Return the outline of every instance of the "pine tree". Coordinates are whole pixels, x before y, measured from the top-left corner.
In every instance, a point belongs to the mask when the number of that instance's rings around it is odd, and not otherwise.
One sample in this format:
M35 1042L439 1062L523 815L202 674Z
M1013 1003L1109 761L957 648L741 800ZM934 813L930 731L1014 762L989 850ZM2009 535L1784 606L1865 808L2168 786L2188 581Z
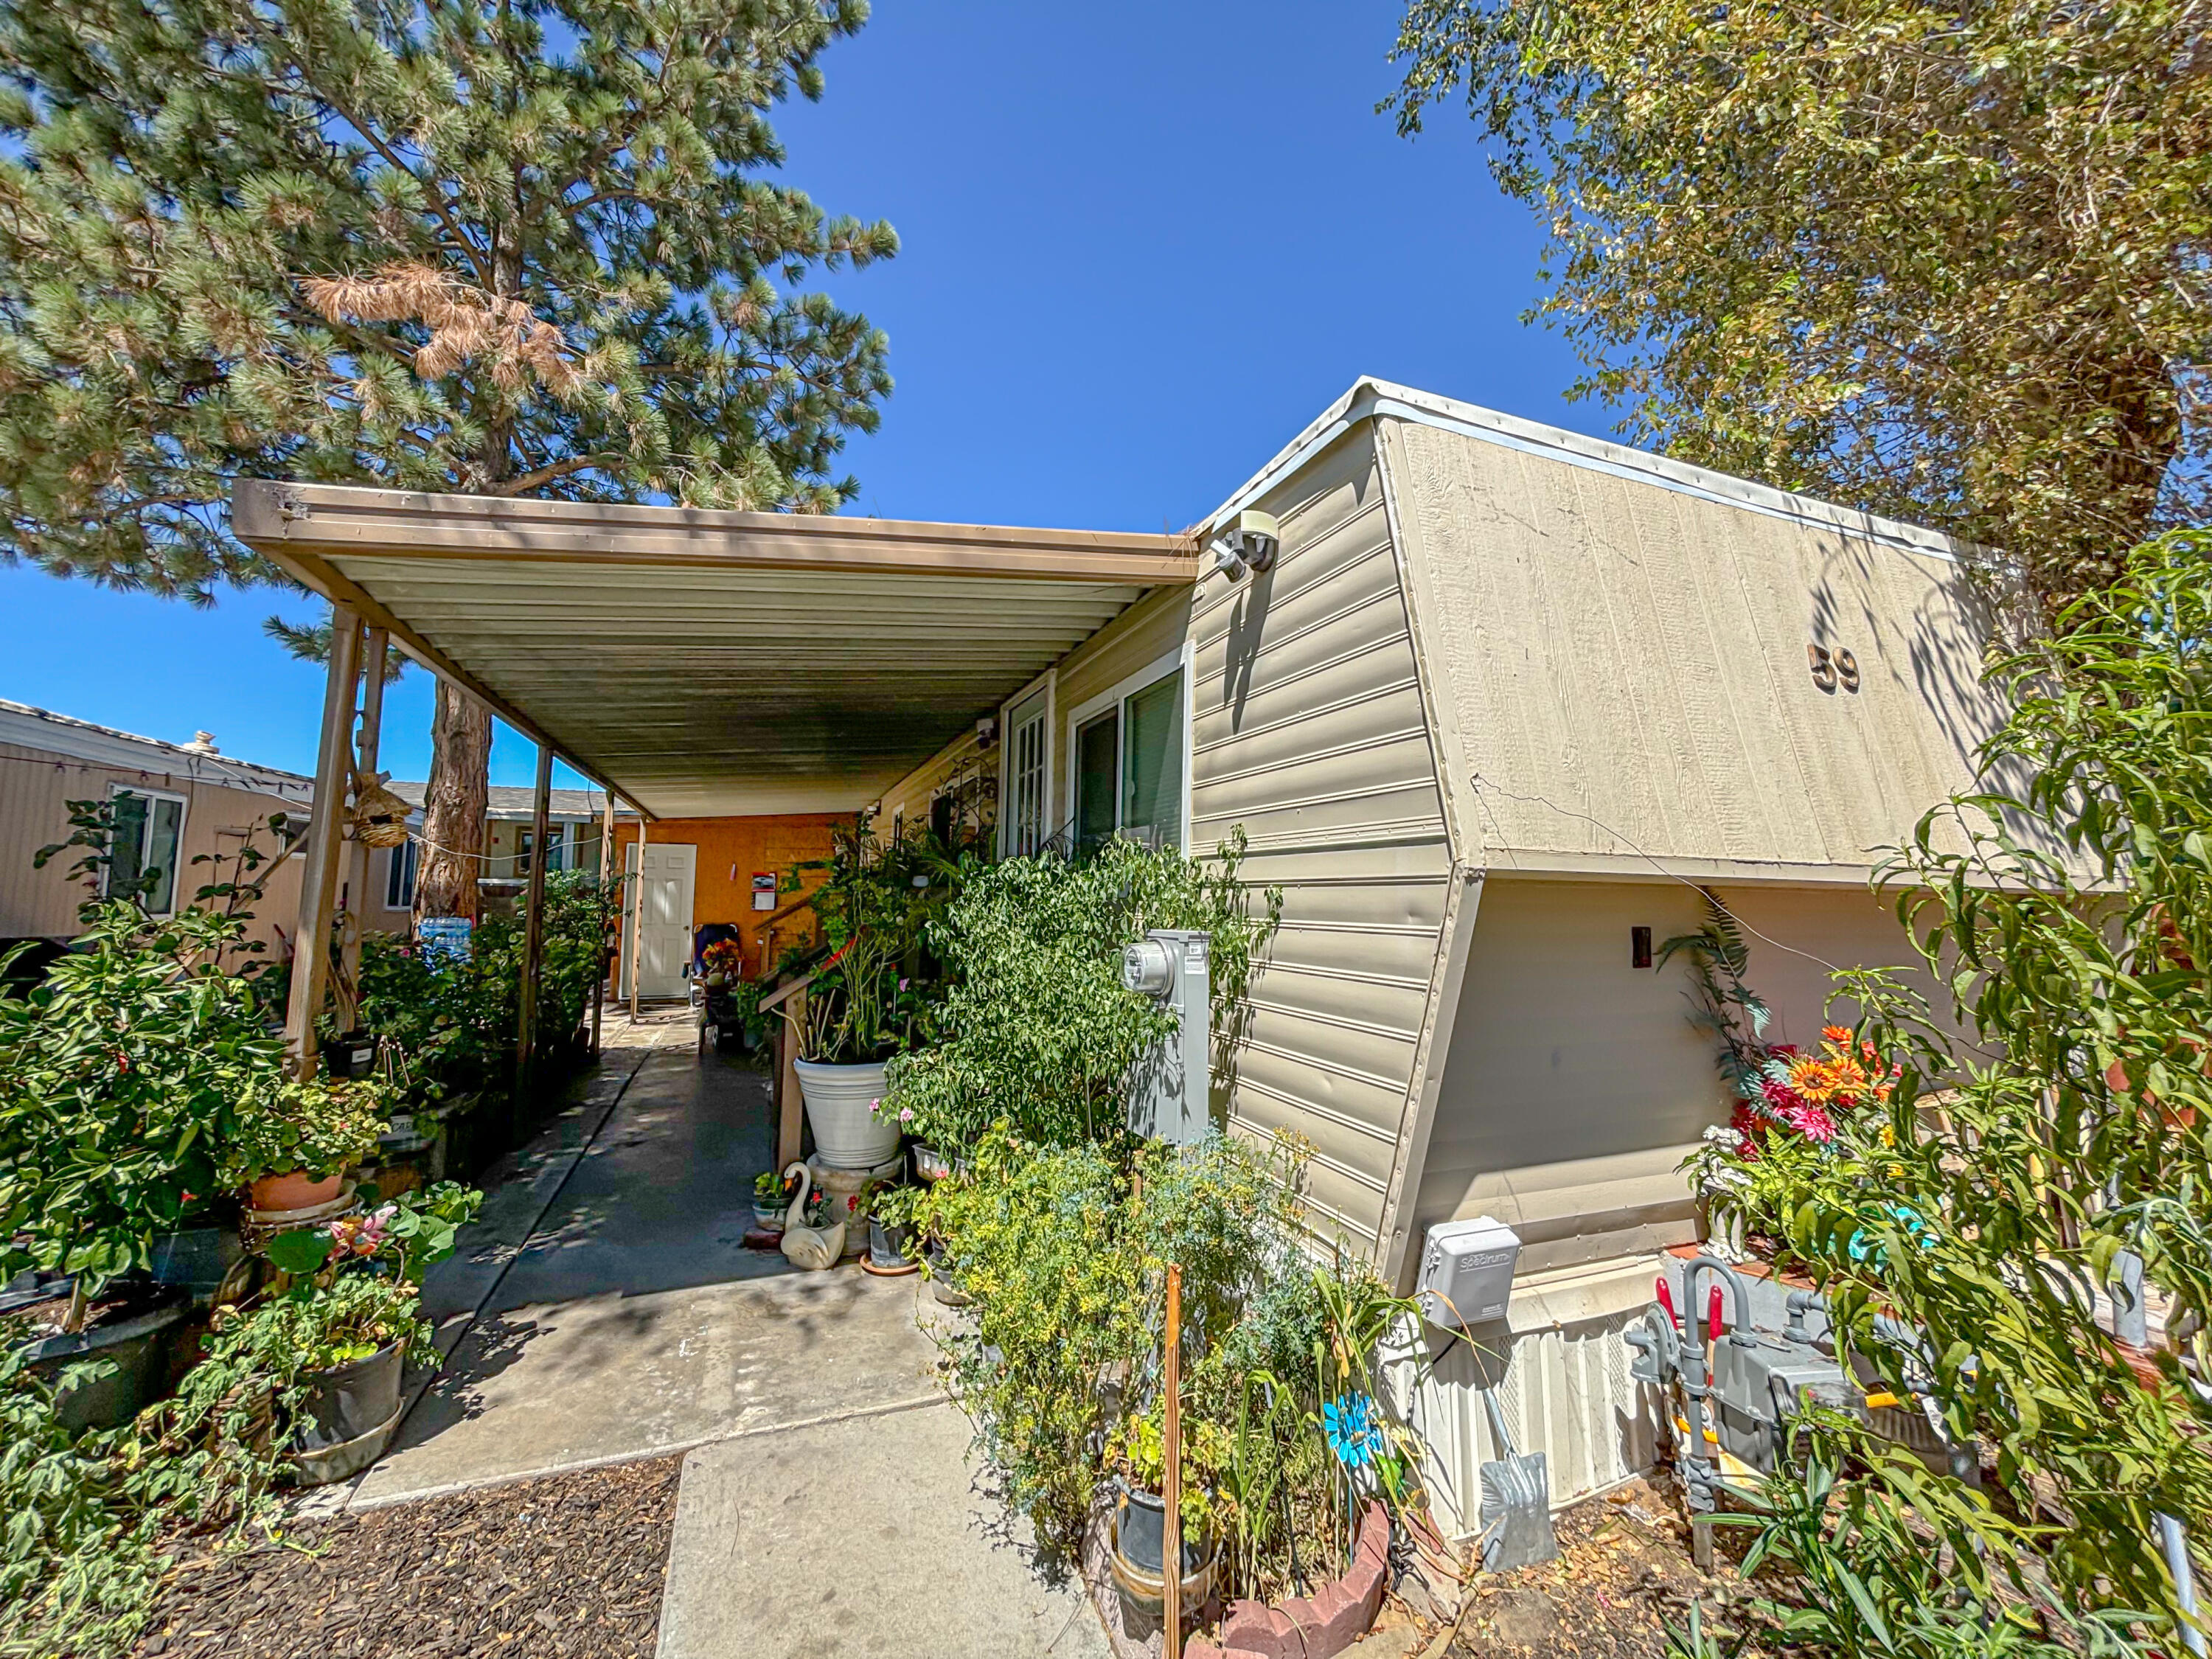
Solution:
M821 294L797 291L811 273L893 254L890 227L826 217L805 195L764 175L784 160L766 112L792 93L821 96L820 52L866 21L861 0L0 0L0 492L8 514L0 557L207 604L217 585L281 579L229 533L222 507L236 477L283 477L501 495L827 511L858 489L830 471L848 431L872 429L890 385L882 334ZM490 715L441 684L421 910L472 914Z

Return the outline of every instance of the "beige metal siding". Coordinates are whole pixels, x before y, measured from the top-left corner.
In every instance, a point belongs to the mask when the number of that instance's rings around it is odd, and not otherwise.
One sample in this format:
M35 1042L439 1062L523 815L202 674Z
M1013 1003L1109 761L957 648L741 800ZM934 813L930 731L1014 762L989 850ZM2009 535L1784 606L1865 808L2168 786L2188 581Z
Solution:
M256 842L266 854L275 846L264 826L270 814L298 808L248 791L212 785L165 769L111 766L18 745L0 744L0 938L70 938L78 931L77 909L89 890L67 873L78 857L74 851L58 855L42 870L33 867L37 851L69 837L68 801L104 799L112 787L150 789L185 798L185 809L178 882L178 902L189 905L197 889L219 878L212 865L193 861L212 854L234 860L247 830L258 830ZM275 872L250 935L277 948L294 926L297 906L298 865L295 858ZM220 878L234 875L235 866L225 864Z
M1231 1095L1231 1124L1255 1136L1288 1128L1314 1145L1308 1197L1316 1221L1362 1252L1376 1252L1437 953L1452 869L1433 755L1419 689L1408 622L1372 440L1363 428L1301 469L1256 504L1279 519L1283 545L1274 568L1238 586L1217 574L1202 579L1194 601L1193 845L1208 850L1242 828L1251 848L1245 878L1284 890L1283 926L1255 985Z
M1656 971L1632 967L1631 928L1648 925L1656 943L1698 926L1704 905L1698 892L1676 882L1578 882L1492 876L1486 881L1415 1212L1417 1231L1445 1220L1492 1214L1522 1232L1526 1272L1685 1242L1694 1236L1691 1190L1675 1166L1707 1127L1727 1115L1711 1041L1690 1024L1688 965L1680 958ZM1863 889L1741 885L1717 890L1753 933L1747 978L1772 1009L1770 1040L1816 1044L1827 1007L1830 966L1905 968L1917 959L1889 908ZM1923 973L1907 975L1926 994L1933 989Z
M1977 679L1989 623L1957 564L1927 553L1413 422L1382 421L1383 445L1401 500L1401 532L1456 740L1445 767L1470 837L1480 837L1491 869L1559 870L1576 859L1709 860L1741 867L1798 866L1850 882L1929 808L1971 782L1971 752L2001 718L1998 702ZM1806 660L1810 643L1852 651L1863 679L1859 692L1820 690Z

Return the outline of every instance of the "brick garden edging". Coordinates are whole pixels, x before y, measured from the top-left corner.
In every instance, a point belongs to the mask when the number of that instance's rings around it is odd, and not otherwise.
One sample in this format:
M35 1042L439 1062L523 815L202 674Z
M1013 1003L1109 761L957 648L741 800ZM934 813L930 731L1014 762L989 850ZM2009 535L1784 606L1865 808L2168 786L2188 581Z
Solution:
M1387 1583L1390 1522L1382 1504L1371 1501L1364 1511L1349 1571L1307 1597L1295 1597L1276 1607L1247 1599L1232 1603L1221 1623L1218 1642L1195 1638L1185 1648L1186 1659L1330 1659L1370 1630L1379 1613Z

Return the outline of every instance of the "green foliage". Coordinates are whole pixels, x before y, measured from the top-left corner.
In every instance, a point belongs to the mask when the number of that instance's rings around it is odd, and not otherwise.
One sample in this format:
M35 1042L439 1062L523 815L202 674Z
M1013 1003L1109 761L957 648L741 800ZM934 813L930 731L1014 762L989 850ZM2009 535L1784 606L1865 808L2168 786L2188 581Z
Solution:
M297 1439L318 1372L398 1343L410 1363L435 1364L434 1329L421 1315L417 1289L404 1279L368 1273L344 1273L324 1281L303 1280L249 1311L227 1310L174 1395L148 1409L124 1434L114 1455L131 1504L171 1522L239 1528L259 1516Z
M1006 860L974 873L928 937L951 982L939 1017L942 1036L934 1045L900 1059L891 1069L892 1103L914 1112L914 1133L948 1151L972 1146L989 1123L1004 1119L1023 1137L1048 1145L1114 1136L1123 1131L1123 1084L1138 1054L1172 1030L1171 1016L1152 999L1125 989L1120 979L1122 948L1152 927L1203 929L1212 936L1212 996L1216 1075L1225 1070L1256 957L1279 915L1280 894L1271 890L1257 919L1237 876L1243 841L1223 847L1211 865L1116 838L1080 863L1050 854Z
M317 1277L322 1284L332 1283L343 1273L372 1271L393 1275L401 1282L419 1286L428 1267L454 1253L459 1231L476 1217L483 1204L483 1192L451 1182L441 1182L425 1189L408 1192L386 1201L373 1183L360 1188L357 1212L316 1228L298 1230L271 1239L266 1251L272 1264L288 1274Z
M434 964L415 940L369 933L362 941L358 1019L362 1027L382 1039L401 1092L397 1109L435 1110L471 1095L505 1092L512 1085L512 1054L519 1001L522 927L513 921L495 920L477 927L469 962ZM547 875L541 951L541 995L537 1015L541 1043L550 1045L578 1029L590 1002L591 987L603 975L607 927L617 902L616 887L601 888L594 873L562 871Z
M100 1437L78 1437L58 1422L49 1389L25 1369L14 1333L0 1324L0 1656L42 1659L66 1650L88 1658L126 1650L143 1624L157 1576L144 1525L122 1500Z
M1867 1012L1856 1035L1905 1061L1887 1102L1838 1115L1829 1154L1805 1165L1765 1218L1822 1282L1839 1331L1895 1393L1924 1397L1954 1443L1992 1449L1998 1481L2023 1514L2037 1501L2071 1522L1984 1539L1954 1510L1915 1502L1914 1513L1958 1559L1987 1562L1986 1583L1964 1566L1953 1577L1984 1608L2044 1592L2066 1608L2170 1608L2173 1591L2156 1543L2155 1515L2179 1516L2199 1539L2212 1535L2212 1411L2185 1379L2176 1350L2130 1358L2098 1325L2091 1302L2124 1249L2143 1259L2153 1290L2171 1299L2166 1328L2200 1368L2211 1357L2203 1322L2212 1309L2212 1085L2205 1073L2212 1011L2212 855L2203 827L2212 821L2212 572L2202 537L2179 534L2138 550L2120 588L2079 604L2056 639L1998 670L2014 710L1982 757L1985 790L1930 814L1886 869L1901 916L1955 1006L1957 1024L1937 1018L1892 975L1843 975L1838 990ZM1899 1344L1879 1322L1887 1315L1921 1334Z
M388 1121L393 1091L375 1078L335 1081L319 1076L305 1080L275 1076L253 1079L238 1099L220 1166L221 1185L228 1189L266 1176L299 1172L319 1180L341 1172L374 1152Z
M904 1053L932 1036L941 988L924 948L935 924L966 881L984 866L980 847L964 839L949 846L923 830L910 830L887 842L878 840L870 823L862 818L836 830L830 860L796 866L788 877L795 888L799 872L827 870L827 878L809 896L830 953L805 992L805 1018L797 1030L802 1058L822 1063L861 1063Z
M996 1126L975 1146L973 1165L915 1200L915 1223L945 1243L945 1269L975 1302L974 1329L949 1338L954 1388L977 1423L980 1443L1048 1546L1073 1548L1110 1472L1158 1486L1164 1405L1160 1376L1167 1263L1183 1267L1184 1511L1218 1540L1236 1583L1252 1594L1279 1592L1296 1559L1310 1575L1346 1547L1351 1481L1322 1444L1319 1406L1356 1379L1370 1388L1381 1333L1401 1308L1363 1267L1315 1267L1297 1243L1300 1151L1286 1143L1267 1153L1218 1136L1190 1149L1146 1145L1128 1164L1097 1141L1040 1147Z
M418 489L824 511L857 489L829 471L848 430L872 428L889 385L881 334L820 294L794 291L811 271L889 257L897 245L890 226L826 218L801 192L763 176L784 159L765 113L791 94L820 95L822 50L862 24L862 4L612 0L419 7L356 0L308 0L273 9L248 0L92 0L68 6L0 4L0 196L9 204L0 234L0 490L9 514L0 546L47 569L205 600L215 580L271 580L275 574L228 533L219 506L235 476L332 479Z
M2031 1575L2012 1580L1990 1565L2030 1557L2060 1528L2014 1518L1950 1475L1929 1474L1913 1455L1879 1439L1853 1417L1820 1412L1811 1419L1815 1432L1799 1435L1754 1518L1759 1531L1741 1565L1747 1579L1769 1562L1787 1570L1786 1600L1759 1599L1748 1609L1757 1626L1788 1644L1860 1659L2059 1659L2153 1653L2158 1649L2130 1630L2142 1615L2114 1607L2078 1614Z
M88 1294L117 1275L148 1266L154 1235L175 1228L191 1194L210 1195L221 1187L226 1149L240 1127L240 1103L277 1077L282 1045L266 1029L252 986L218 963L244 929L239 918L189 908L164 921L150 920L127 898L101 902L77 948L54 961L44 981L24 994L0 989L0 1267L46 1267L76 1273Z
M2212 218L2212 88L2196 60L2203 21L2191 0L2111 0L2094 5L1808 0L1717 6L1698 0L1409 0L1397 47L1407 76L1395 103L1402 131L1463 89L1503 188L1532 205L1550 234L1538 315L1559 324L1591 369L1577 390L1626 404L1626 431L1692 462L1934 526L2008 552L2047 603L2111 581L2124 550L2164 521L2199 519L2210 429L2182 414L2212 318L2202 262Z

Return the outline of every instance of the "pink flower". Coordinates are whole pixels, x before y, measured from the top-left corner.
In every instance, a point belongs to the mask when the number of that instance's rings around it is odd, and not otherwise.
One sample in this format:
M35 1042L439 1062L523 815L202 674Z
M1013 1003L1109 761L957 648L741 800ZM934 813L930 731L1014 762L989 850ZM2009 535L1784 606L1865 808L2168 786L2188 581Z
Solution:
M879 1097L870 1102L870 1109L872 1115L879 1114L884 1103Z
M911 1107L902 1107L898 1113L899 1121L902 1123L909 1123L913 1121L914 1114Z
M902 992L908 988L909 981L905 977L901 977L898 981L897 989Z
M1790 1109L1784 1114L1787 1121L1808 1139L1824 1144L1832 1141L1835 1134L1835 1127L1829 1115L1819 1106L1805 1103Z

